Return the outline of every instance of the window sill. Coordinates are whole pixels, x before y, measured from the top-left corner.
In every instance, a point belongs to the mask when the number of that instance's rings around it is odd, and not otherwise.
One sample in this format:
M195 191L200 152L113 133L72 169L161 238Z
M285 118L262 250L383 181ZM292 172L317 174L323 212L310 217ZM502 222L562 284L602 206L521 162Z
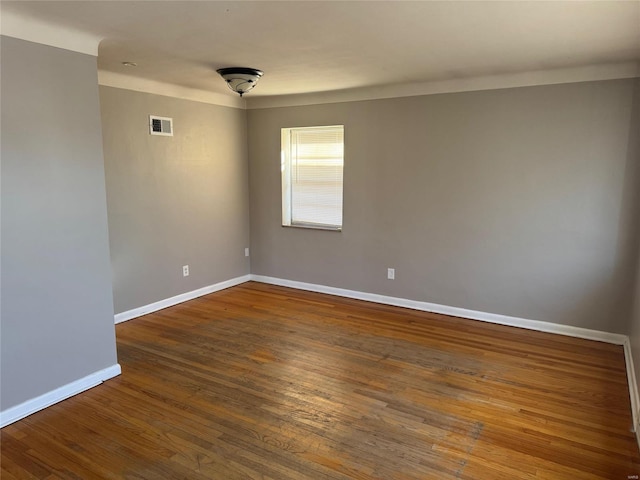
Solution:
M343 227L339 227L324 225L300 224L293 224L291 225L281 225L285 228L306 229L319 230L330 231L341 232Z

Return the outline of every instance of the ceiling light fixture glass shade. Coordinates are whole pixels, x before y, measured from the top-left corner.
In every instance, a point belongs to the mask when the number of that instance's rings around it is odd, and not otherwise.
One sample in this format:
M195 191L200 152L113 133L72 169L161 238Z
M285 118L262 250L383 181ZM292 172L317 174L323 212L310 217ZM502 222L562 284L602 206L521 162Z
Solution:
M233 91L237 93L241 96L254 88L259 78L263 75L262 71L253 68L239 67L231 67L227 68L222 68L217 70L217 73L219 73L227 83L228 87Z

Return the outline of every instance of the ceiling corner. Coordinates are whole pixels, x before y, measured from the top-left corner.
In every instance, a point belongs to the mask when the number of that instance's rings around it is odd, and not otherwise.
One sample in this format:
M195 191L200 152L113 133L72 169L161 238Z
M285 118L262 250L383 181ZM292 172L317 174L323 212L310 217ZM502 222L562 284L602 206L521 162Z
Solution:
M2 10L0 25L0 34L6 36L76 52L91 55L97 57L98 53L98 47L102 37L66 28L8 11L5 6Z

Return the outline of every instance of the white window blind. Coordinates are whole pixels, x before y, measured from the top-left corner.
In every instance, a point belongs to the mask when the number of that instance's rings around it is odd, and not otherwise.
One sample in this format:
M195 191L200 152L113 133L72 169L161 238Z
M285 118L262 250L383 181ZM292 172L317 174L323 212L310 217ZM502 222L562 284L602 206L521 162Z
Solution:
M312 227L317 228L341 229L342 223L344 144L344 126L334 126L291 128L282 129L282 177L283 225Z

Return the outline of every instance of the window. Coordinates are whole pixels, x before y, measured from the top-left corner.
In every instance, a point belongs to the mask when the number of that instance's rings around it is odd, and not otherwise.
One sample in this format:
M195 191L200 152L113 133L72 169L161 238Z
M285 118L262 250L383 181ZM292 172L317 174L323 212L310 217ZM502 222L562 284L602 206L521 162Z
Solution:
M324 229L341 230L342 226L344 144L344 125L296 128L283 128L281 132L282 211L283 225Z

